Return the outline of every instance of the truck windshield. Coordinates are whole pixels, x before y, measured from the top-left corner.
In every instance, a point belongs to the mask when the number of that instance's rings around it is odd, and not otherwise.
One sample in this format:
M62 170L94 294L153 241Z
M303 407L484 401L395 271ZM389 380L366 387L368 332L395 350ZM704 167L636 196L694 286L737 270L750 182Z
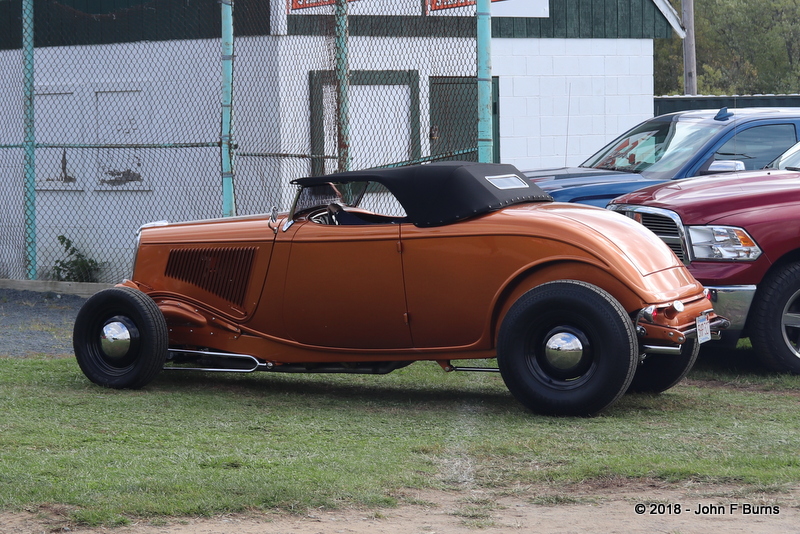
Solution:
M713 123L667 117L646 121L625 133L584 162L580 167L639 173L646 178L671 178L677 170L688 162L691 157L697 154L706 143L725 127L725 122Z

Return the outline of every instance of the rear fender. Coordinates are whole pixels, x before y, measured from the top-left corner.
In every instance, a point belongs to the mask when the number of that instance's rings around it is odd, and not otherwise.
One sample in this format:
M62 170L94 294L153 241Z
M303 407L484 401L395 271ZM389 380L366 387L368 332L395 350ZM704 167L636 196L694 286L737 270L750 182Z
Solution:
M492 324L493 329L492 336L495 347L498 333L503 320L512 305L526 292L544 283L559 280L578 280L592 284L606 291L619 301L628 313L632 313L645 306L644 301L633 291L606 271L592 264L575 261L561 261L537 266L522 273L508 284L504 289L494 309Z

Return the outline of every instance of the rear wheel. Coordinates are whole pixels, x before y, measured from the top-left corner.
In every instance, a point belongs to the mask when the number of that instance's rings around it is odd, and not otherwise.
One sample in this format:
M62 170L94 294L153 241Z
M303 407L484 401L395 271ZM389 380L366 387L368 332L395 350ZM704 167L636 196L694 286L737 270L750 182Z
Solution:
M73 331L73 346L79 366L87 377L96 384L114 388L140 388L152 381L164 366L168 349L168 334L166 322L159 308L151 298L140 291L130 288L116 287L101 291L89 298L78 313Z
M567 280L547 283L530 290L512 305L501 326L498 341L498 365L504 381L514 397L531 411L552 415L591 415L602 410L617 400L629 388L637 362L637 342L633 322L619 302L601 288L579 281Z
M768 367L776 371L800 374L800 264L791 264L765 278L759 286L757 294L748 317L748 330L751 342L760 360Z
M636 369L633 380L629 388L629 392L660 393L673 387L685 377L694 365L698 357L700 346L696 338L689 338L681 347L681 353L677 356L657 354L648 356Z

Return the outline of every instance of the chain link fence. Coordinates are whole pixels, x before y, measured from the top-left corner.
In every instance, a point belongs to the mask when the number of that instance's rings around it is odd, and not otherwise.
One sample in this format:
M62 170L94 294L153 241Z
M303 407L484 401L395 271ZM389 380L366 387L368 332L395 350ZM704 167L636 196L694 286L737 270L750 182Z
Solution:
M180 221L269 212L272 206L288 209L294 192L288 181L303 176L451 158L476 159L476 115L477 101L474 1L464 0L273 0L15 0L0 0L0 96L3 100L0 133L0 278L116 282L129 274L138 226L156 220Z

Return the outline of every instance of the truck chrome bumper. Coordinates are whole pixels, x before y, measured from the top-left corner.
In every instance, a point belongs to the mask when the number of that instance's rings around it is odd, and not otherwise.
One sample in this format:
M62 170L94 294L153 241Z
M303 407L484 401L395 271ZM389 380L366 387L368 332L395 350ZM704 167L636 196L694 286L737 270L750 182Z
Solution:
M729 331L739 331L743 330L746 320L756 289L756 285L742 285L738 286L705 286L709 291L715 313L726 318L730 321Z

